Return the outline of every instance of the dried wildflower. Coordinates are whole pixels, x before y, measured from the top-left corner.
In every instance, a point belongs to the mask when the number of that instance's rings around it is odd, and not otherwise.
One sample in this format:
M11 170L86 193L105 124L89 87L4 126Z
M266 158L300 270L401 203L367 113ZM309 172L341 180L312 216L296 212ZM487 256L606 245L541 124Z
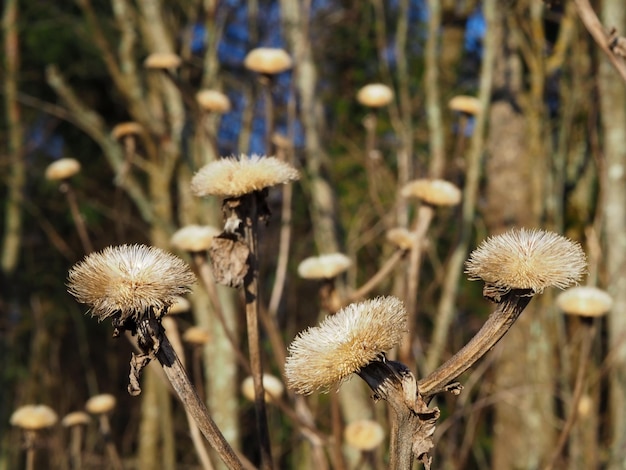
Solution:
M72 177L80 171L81 167L80 163L78 160L71 158L62 158L52 163L46 168L45 175L46 179L53 181L65 180Z
M319 326L309 328L299 334L290 345L285 370L288 386L299 394L309 394L317 390L326 390L334 384L341 382L370 363L380 358L382 354L398 344L407 327L407 314L403 303L395 297L389 296L352 304L325 319Z
M611 296L606 292L598 288L589 286L579 286L570 288L563 292L557 297L556 302L560 309L566 314L587 317L597 317L605 315L612 307L613 301Z
M158 248L141 245L124 245L116 247L109 247L100 252L90 254L70 270L68 278L68 290L79 302L90 305L92 314L101 320L115 315L117 323L121 325L126 319L139 320L150 307L158 314L163 313L176 300L177 296L188 292L195 279L187 264L179 258Z
M56 424L58 420L58 417L55 411L47 405L37 404L39 405L25 405L20 407L12 413L10 420L10 424L26 430L34 431L50 427Z
M242 154L239 158L233 157L228 157L217 160L206 165L195 174L191 183L192 192L197 196L218 196L228 198L238 197L273 186L299 180L299 172L292 166L273 157L266 157L258 155L247 156Z
M207 250L211 246L213 239L221 233L219 229L211 226L189 225L181 228L174 233L170 240L171 245L181 250L189 252L202 252Z
M362 419L360 420L352 421L344 428L344 437L347 444L356 449L363 451L371 451L381 444L385 435L384 430L378 422L367 419Z
M406 198L417 198L426 203L436 206L451 206L459 204L461 200L462 194L459 188L454 184L444 180L434 179L418 179L408 182L401 190L401 195Z
M563 289L578 281L586 268L586 257L579 244L555 233L534 229L530 230L522 228L512 230L497 236L490 237L471 253L470 257L466 262L466 272L471 280L482 279L490 286L503 293L516 289L530 290L534 293L540 293L547 287L555 287Z
M382 107L388 105L393 99L394 94L391 88L384 84L375 83L377 84L369 84L360 89L357 94L357 101L365 106L372 107Z
M298 266L298 274L305 279L332 279L348 269L352 263L351 259L342 253L332 253L304 259Z
M251 50L246 56L244 60L244 67L254 72L270 75L277 74L288 70L292 67L293 63L291 58L285 50L278 48L273 48L260 47Z

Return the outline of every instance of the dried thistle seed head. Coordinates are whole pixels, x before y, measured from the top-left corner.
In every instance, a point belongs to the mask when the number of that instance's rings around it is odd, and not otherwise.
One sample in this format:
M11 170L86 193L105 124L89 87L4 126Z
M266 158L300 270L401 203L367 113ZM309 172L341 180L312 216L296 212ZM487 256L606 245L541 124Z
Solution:
M177 297L190 291L190 285L195 281L195 277L185 262L179 258L158 248L141 245L124 245L116 247L109 247L100 252L90 254L82 261L73 266L68 275L68 290L78 302L90 305L92 314L100 320L117 315L121 321L131 318L136 321L152 308L157 312L163 312L175 301Z
M426 203L436 206L452 206L460 203L462 195L461 190L454 184L444 180L434 179L419 179L408 182L401 190L401 195L406 198L417 198Z
M148 55L144 61L144 66L149 69L163 69L178 68L182 63L182 59L178 55L174 53L162 52L156 52Z
M278 398L284 393L284 386L281 380L274 376L273 375L264 373L262 377L263 386L265 390L265 401L272 402L274 398ZM242 381L241 388L242 393L245 398L251 401L255 401L254 385L252 376L249 376Z
M246 56L244 60L244 67L254 72L270 75L281 73L291 68L293 63L291 58L287 52L283 49L275 48L260 47L251 50Z
M393 99L394 94L391 88L384 84L376 83L374 84L368 84L360 89L357 94L357 101L364 106L373 107L382 107L388 105Z
M110 394L100 394L92 397L88 399L85 405L85 408L89 413L97 415L111 412L116 406L116 399L114 395Z
M412 248L414 244L415 240L415 235L410 231L405 228L401 227L397 227L391 229L386 232L386 236L387 240L403 250L408 250Z
M484 280L488 285L505 293L513 289L524 289L539 293L549 286L563 289L579 281L586 267L586 257L580 245L560 235L542 230L521 228L511 230L500 235L491 237L481 243L479 247L470 254L470 258L466 262L466 272L470 280Z
M70 178L79 172L81 168L80 162L78 160L71 158L62 158L52 163L46 168L45 175L46 179L52 181L56 181L68 179Z
M170 240L171 245L181 250L189 252L199 252L206 251L211 246L212 240L222 232L213 226L188 225L181 228L174 233Z
M35 431L54 426L58 422L58 417L56 413L53 409L46 405L36 404L22 406L13 412L10 418L10 424L19 427L23 429Z
M352 262L350 258L341 253L332 253L304 259L298 266L298 274L305 279L331 279L346 271L351 266Z
M317 390L327 391L332 385L342 382L352 374L376 360L385 352L397 345L407 328L407 314L403 303L395 297L389 296L351 304L331 316L326 317L319 326L309 328L298 334L289 347L289 355L286 361L285 370L288 387L301 394L309 394Z
M385 436L384 429L378 422L367 419L362 419L360 420L352 421L344 428L344 438L347 444L356 449L363 451L371 451L381 444Z
M229 112L231 108L231 104L228 96L218 90L205 89L197 92L196 95L196 100L202 110L222 114Z
M611 296L606 292L598 288L589 286L578 286L567 289L557 297L556 302L560 309L566 314L587 317L595 317L604 316L612 307L613 301Z
M298 171L289 164L281 161L274 157L266 157L258 155L247 156L242 154L239 158L235 157L228 157L217 160L206 165L195 174L191 182L192 192L197 196L218 196L228 198L238 197L273 186L298 180L300 176Z

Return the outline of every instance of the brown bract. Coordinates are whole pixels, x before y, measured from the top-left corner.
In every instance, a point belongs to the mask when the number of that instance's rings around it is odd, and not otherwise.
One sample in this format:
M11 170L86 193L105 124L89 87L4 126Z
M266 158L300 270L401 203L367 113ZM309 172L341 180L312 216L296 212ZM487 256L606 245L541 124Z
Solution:
M46 168L45 175L46 179L53 181L64 180L73 176L79 172L81 168L81 164L78 160L71 158L62 158L52 163Z
M122 321L129 317L138 320L152 307L157 313L163 312L176 300L177 296L188 293L195 278L188 265L181 259L158 248L141 245L123 245L116 247L109 247L100 252L90 254L82 261L73 266L68 275L68 290L79 302L91 305L91 313L100 319L119 315Z
M461 200L462 194L459 188L454 184L444 180L436 179L418 179L408 182L401 190L401 195L406 198L417 198L428 204L435 206L451 206L459 204Z
M560 294L556 300L558 306L565 314L587 317L597 317L605 315L612 307L613 303L612 297L606 292L598 288L590 286L576 286L568 289Z
M370 363L380 358L382 354L397 345L407 328L407 314L403 303L395 297L389 296L351 304L331 316L326 317L319 326L309 328L298 334L289 347L289 355L284 366L288 387L301 394L309 394L317 390L327 391L333 385L341 382Z
M365 106L372 107L382 107L388 105L393 99L394 94L391 88L384 84L376 83L374 84L369 84L360 89L357 94L357 101Z
M24 405L13 412L10 418L10 424L24 429L34 431L50 427L56 424L58 417L55 411L47 405L35 404L31 405Z
M250 70L259 73L271 75L280 73L290 69L292 66L292 60L288 53L284 50L279 48L268 48L262 47L251 50L246 56L244 60L244 66Z
M298 180L300 176L298 171L292 166L273 157L266 157L258 155L242 155L238 157L228 157L217 160L206 165L195 174L191 182L192 192L197 196L218 196L226 198L238 197L273 186Z
M304 259L298 266L298 274L305 279L331 279L346 271L351 266L352 262L350 258L341 253L332 253Z
M586 257L580 245L560 235L542 230L521 228L511 230L500 235L491 237L481 243L479 247L471 253L470 257L466 262L466 272L471 280L483 280L488 284L504 292L514 289L528 289L538 294L548 287L565 288L579 281L586 267Z

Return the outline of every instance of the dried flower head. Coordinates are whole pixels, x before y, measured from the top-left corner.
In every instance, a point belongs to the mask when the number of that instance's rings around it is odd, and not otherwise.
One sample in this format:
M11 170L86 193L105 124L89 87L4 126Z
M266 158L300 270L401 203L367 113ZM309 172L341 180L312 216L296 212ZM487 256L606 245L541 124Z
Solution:
M196 95L196 100L202 110L221 114L229 112L231 108L231 104L228 96L218 90L205 89L197 92Z
M92 397L88 399L85 405L85 408L89 413L97 415L109 413L115 408L116 404L116 399L114 395L108 394L100 394Z
M53 181L64 180L70 178L79 172L81 168L80 162L78 160L71 158L62 158L52 163L46 168L45 175L46 179Z
M90 254L82 261L73 266L68 275L68 290L79 302L90 305L92 314L101 320L108 317L119 316L122 322L129 318L137 321L152 307L156 313L163 312L176 300L177 296L189 292L195 277L185 262L179 258L158 248L141 245L124 245L116 247L107 247L103 251Z
M454 97L449 101L448 106L451 110L459 112L470 115L477 115L480 111L481 108L480 101L478 98L471 96L463 95L459 95Z
M242 155L238 157L228 157L217 160L206 165L195 174L191 183L192 192L197 196L218 196L228 198L238 197L273 186L298 180L300 176L298 171L292 166L273 157L266 157L258 155Z
M189 252L200 252L208 250L212 243L213 239L221 233L220 230L212 226L188 225L181 228L172 235L170 242L172 246L181 250Z
M462 194L459 188L454 184L444 180L434 179L418 179L408 182L401 190L402 196L406 198L417 198L426 203L436 206L451 206L459 204L461 200Z
M403 250L407 250L411 249L414 245L415 237L414 233L410 231L403 227L396 227L391 229L386 232L386 236L387 240Z
M363 451L371 451L381 444L385 436L384 429L378 422L367 419L362 419L360 420L352 421L344 428L344 438L347 444L356 449Z
M288 53L283 49L277 48L273 48L259 47L251 50L246 56L244 60L244 66L248 69L254 72L270 75L277 74L289 70L292 66L292 60Z
M300 262L298 269L298 274L305 279L331 279L346 271L351 266L352 262L350 258L341 253L331 253L307 258Z
M308 329L298 334L289 347L289 355L286 361L285 370L288 387L301 394L309 394L317 390L327 390L333 385L341 382L370 363L380 358L382 354L397 345L407 328L407 314L403 303L395 297L388 296L351 304L323 320L320 325Z
M372 107L382 107L388 105L392 100L394 95L392 90L388 85L377 83L375 84L368 84L360 89L357 94L357 101L365 106Z
M90 420L91 420L90 416L86 413L82 411L74 411L76 412L71 412L64 416L61 423L64 427L70 427L89 424Z
M58 420L58 417L55 411L47 405L31 405L23 405L13 412L10 418L10 424L24 429L34 431L50 427L56 424Z
M597 317L605 315L612 307L613 303L612 297L605 291L595 287L589 286L578 286L567 289L557 297L556 302L560 309L566 314L587 317Z
M500 235L491 237L481 243L479 247L471 253L470 257L466 262L466 272L471 280L482 280L502 293L515 289L531 290L535 293L540 293L547 287L555 287L563 289L577 282L581 277L586 267L586 257L580 245L560 235L542 230L521 228L511 230Z
M273 401L273 397L278 398L284 393L284 386L281 380L273 375L264 373L262 377L263 386L265 391L265 399L268 403ZM251 401L255 401L254 385L252 376L248 376L241 384L241 392L245 398Z

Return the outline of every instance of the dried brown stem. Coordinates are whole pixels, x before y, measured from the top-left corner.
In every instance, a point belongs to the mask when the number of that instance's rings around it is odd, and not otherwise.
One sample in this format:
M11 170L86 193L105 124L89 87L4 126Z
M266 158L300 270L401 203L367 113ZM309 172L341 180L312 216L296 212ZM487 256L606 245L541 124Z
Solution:
M418 382L420 395L426 398L447 390L449 385L458 377L467 370L488 352L506 333L518 318L532 298L532 291L526 290L512 290L503 296L495 311L489 317L482 327L468 343L451 358L433 372Z
M77 200L76 195L70 183L67 181L60 184L60 191L65 194L70 210L74 222L85 254L93 253L93 246L89 237L85 222L80 212Z
M105 442L106 451L108 456L109 462L112 468L116 470L121 470L123 467L120 457L114 442L113 442L111 434L111 428L109 419L107 413L103 413L98 416L99 419L100 431L102 435Z

